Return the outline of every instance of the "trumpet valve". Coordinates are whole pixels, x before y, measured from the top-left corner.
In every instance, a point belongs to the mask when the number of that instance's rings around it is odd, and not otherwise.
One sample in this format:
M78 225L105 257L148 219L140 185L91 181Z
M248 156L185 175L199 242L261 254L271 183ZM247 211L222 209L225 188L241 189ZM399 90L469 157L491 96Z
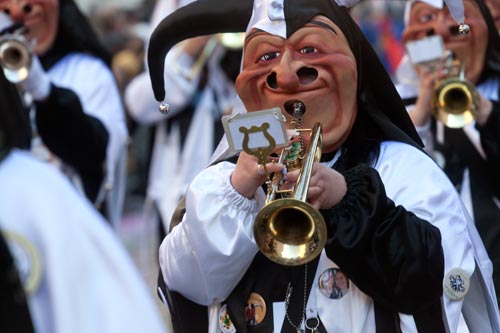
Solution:
M298 169L301 167L301 148L300 143L294 142L288 150L287 153L284 163L285 164L288 171L290 171Z

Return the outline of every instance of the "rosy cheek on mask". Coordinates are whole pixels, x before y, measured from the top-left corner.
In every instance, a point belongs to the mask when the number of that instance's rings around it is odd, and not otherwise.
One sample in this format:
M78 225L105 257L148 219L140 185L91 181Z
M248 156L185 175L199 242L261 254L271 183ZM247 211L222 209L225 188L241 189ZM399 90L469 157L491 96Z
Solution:
M268 71L269 70L249 69L242 71L237 78L235 83L235 87L238 95L241 99L249 111L253 111L258 110L263 108L263 102L261 94L259 93L264 87L266 83L266 79Z
M348 101L356 98L357 92L357 70L355 61L353 57L341 55L330 56L330 61L325 63L324 69L325 73L325 77L329 77L331 81L329 84L331 85L331 89L337 92L339 97L340 97L344 100Z

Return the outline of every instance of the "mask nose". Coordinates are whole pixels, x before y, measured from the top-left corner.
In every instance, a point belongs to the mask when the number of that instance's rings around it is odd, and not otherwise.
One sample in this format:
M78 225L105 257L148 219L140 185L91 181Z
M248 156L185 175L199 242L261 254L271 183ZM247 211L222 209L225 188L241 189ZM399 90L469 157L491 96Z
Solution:
M461 35L459 30L459 26L457 25L452 25L448 27L447 32L444 36L447 35L452 36L456 36ZM426 35L427 37L436 35L436 33L435 29L431 28L426 33Z
M459 25L457 25L455 21L441 14L431 27L427 32L427 36L440 35L443 37L443 40L446 40L446 38L452 37L460 35L459 29Z
M19 22L23 20L25 15L30 14L33 8L31 4L27 2L23 1L9 1L3 11L8 15L9 15L14 22Z
M291 90L299 88L301 86L309 84L315 81L318 77L318 72L315 68L304 66L302 62L293 60L287 51L283 56L279 63L267 77L267 85L272 89L276 89Z

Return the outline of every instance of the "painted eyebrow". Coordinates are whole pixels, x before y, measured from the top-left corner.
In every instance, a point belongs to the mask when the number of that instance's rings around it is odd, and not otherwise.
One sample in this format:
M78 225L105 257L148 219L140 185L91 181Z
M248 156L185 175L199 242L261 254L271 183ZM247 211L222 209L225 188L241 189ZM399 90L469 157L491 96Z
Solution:
M328 30L332 31L336 36L337 34L337 33L335 29L333 27L326 23L321 21L312 19L308 23L317 25L327 29ZM264 31L260 29L257 29L247 34L248 35L244 38L247 40L257 34L264 32Z
M327 29L331 31L336 35L337 35L337 33L335 29L333 27L326 23L321 21L312 19L308 23L314 24L322 27Z
M248 39L257 34L264 32L264 31L260 29L257 29L253 31L246 35L245 39Z
M335 34L336 35L337 34L337 30L335 30L332 26L327 23L321 21L315 20L310 20L308 23L319 25L319 26L329 30ZM252 37L257 34L264 32L264 31L260 29L256 29L248 34L245 38L246 39L250 39L248 38Z

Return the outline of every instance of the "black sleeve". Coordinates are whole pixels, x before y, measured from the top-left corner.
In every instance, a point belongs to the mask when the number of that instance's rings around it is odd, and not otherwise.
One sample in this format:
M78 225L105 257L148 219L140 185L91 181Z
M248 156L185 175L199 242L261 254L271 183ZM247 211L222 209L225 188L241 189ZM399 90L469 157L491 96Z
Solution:
M96 197L104 176L105 161L108 138L108 132L102 123L97 119L85 113L78 97L73 91L53 85L48 100L36 103L36 123L39 134L46 146L63 161L74 168L82 179L87 196L93 201Z
M495 194L500 198L500 172L499 174L500 166L500 102L492 101L493 105L493 109L486 123L482 127L476 126L480 133L480 138L482 147L486 155L489 175L494 178L491 182L495 184Z
M405 313L415 313L438 301L442 295L442 282L444 274L444 258L441 242L441 235L439 229L401 206L397 206L386 196L385 188L377 171L365 165L360 165L344 173L348 187L347 194L339 204L331 209L322 211L328 226L328 240L325 249L327 254L362 291L379 303L395 311Z

